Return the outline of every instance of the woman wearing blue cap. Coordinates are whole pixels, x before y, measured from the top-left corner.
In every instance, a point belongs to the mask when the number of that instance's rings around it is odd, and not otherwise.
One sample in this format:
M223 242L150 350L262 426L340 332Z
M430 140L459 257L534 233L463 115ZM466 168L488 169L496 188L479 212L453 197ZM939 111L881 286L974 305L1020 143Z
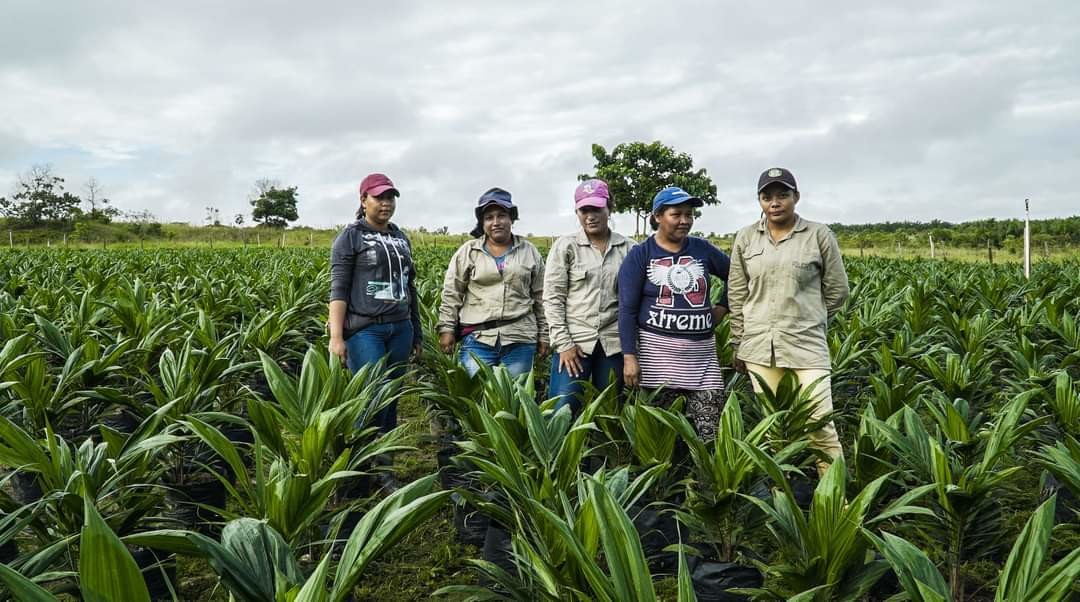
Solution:
M476 360L492 366L503 365L515 376L531 371L535 353L546 354L548 331L542 304L544 265L542 257L534 245L524 238L512 233L512 223L518 219L518 209L512 202L510 193L500 188L492 188L481 195L475 210L477 225L472 232L475 240L467 242L456 251L445 274L438 327L441 347L445 353L452 353L456 339L461 339L460 361L471 376L479 370Z
M695 210L704 204L702 200L673 185L662 190L654 197L650 222L655 234L630 250L619 272L619 329L624 361L624 378L627 385L648 389L665 388L657 401L665 406L680 394L687 399L687 412L699 435L705 440L714 439L723 401L724 385L715 348L713 328L727 311L726 289L718 305L712 305L710 275L727 282L730 263L728 256L707 241L689 234L695 219Z
M633 241L611 230L609 224L612 205L607 184L601 180L593 179L580 183L575 192L575 211L581 227L577 232L560 237L550 249L546 264L544 290L544 305L553 351L548 396L559 398L558 407L569 405L575 414L581 409L582 382L590 382L598 391L607 388L614 381L618 390L622 388L623 363L617 323L618 311L617 283L619 269Z

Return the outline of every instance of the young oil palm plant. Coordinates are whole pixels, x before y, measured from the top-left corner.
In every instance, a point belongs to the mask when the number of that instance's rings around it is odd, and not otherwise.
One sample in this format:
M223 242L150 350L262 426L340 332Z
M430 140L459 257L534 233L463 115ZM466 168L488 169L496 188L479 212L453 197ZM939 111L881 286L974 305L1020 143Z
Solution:
M929 487L915 488L895 500L876 516L869 516L869 511L888 475L876 479L849 501L846 495L847 484L846 467L843 458L835 459L816 488L810 508L805 512L800 510L777 462L762 450L746 442L736 442L772 480L774 485L771 503L749 496L743 496L759 507L769 518L768 527L778 551L780 563L756 563L769 576L764 587L731 590L763 600L850 601L862 600L888 568L885 561L868 559L869 542L862 533L863 526L876 524L898 516L925 513L924 509L910 505L929 491Z
M995 595L996 602L1023 600L1027 602L1053 602L1068 599L1071 593L1075 594L1077 581L1080 576L1080 549L1074 550L1052 566L1044 568L1047 549L1051 536L1056 498L1051 497L1032 514L1014 545L999 575ZM917 602L951 602L957 599L936 567L924 552L903 538L884 532L877 534L864 529L864 534L882 554L893 568L908 599Z
M365 513L349 534L339 562L326 553L311 575L305 579L299 567L296 547L289 544L269 521L243 517L232 520L222 530L220 543L196 532L177 530L157 530L124 537L125 543L206 559L232 597L243 602L339 602L348 599L370 564L398 544L403 538L428 520L446 504L450 491L434 491L435 474L412 482L389 495Z
M1046 417L1020 422L1034 392L1027 392L1013 398L990 425L974 433L959 411L945 416L947 424L939 423L934 436L929 433L914 410L906 407L901 414L901 427L871 420L876 433L895 455L907 481L924 487L931 486L935 494L928 506L931 514L918 517L918 525L944 543L944 555L948 569L950 589L954 598L963 598L962 563L993 551L1002 531L999 497L1008 481L1024 469L1012 464L1011 459L1019 442L1046 422Z

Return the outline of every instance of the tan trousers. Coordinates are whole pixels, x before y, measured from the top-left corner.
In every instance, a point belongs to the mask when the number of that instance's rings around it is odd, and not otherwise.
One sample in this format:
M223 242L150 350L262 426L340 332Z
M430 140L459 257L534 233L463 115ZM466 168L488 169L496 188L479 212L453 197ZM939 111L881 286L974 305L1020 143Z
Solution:
M811 394L817 402L812 414L816 420L833 411L830 371L823 369L793 369L767 366L746 362L748 371L761 376L774 392L787 369L794 372L801 387L807 387L820 378ZM820 450L833 459L842 456L842 449L834 423L830 420L825 426L811 434L811 447ZM817 466L819 475L823 475L829 464L819 461ZM757 379L750 377L754 392L761 392Z

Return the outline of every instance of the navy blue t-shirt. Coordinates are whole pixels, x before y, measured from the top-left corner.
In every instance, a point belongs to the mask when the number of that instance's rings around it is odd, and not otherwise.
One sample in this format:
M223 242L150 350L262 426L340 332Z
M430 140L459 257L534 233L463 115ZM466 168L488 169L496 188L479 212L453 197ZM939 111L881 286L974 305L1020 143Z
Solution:
M660 334L699 340L712 336L713 326L710 275L720 278L726 284L718 305L727 306L727 282L730 264L729 257L705 239L689 236L680 252L672 253L660 247L653 235L645 241L633 247L628 253L621 266L618 279L619 307L619 332L623 353L637 354L637 332L639 328Z

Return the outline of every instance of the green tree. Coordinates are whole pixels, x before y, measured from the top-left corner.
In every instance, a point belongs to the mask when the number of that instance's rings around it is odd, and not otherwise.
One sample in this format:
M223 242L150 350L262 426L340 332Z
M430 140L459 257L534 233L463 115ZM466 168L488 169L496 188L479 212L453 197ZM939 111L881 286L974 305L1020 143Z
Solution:
M607 182L613 200L615 213L633 213L635 217L635 233L641 233L651 211L651 202L654 195L664 187L675 185L700 198L708 205L719 204L716 194L716 187L704 169L694 169L692 156L679 152L657 140L650 143L640 142L623 143L614 147L610 153L600 144L592 144L592 153L595 160L594 174L584 174L578 177L582 181L596 177Z
M252 218L255 222L264 224L268 226L281 228L286 227L288 222L298 220L297 203L297 187L282 187L279 182L265 178L256 181L253 196L249 203L253 206Z
M15 192L10 199L0 197L0 213L20 225L35 227L48 222L69 223L83 213L80 208L81 200L78 196L64 191L64 179L54 174L51 165L34 165L28 172L19 176Z

